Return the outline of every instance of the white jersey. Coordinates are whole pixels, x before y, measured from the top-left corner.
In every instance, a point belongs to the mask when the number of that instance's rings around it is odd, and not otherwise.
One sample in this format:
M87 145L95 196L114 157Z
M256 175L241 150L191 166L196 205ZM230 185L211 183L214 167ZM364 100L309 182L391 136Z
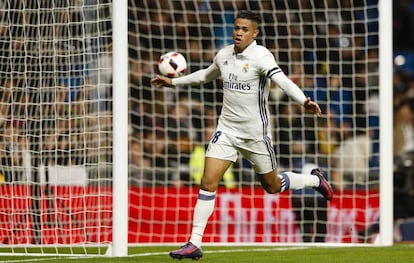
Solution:
M270 51L254 41L242 53L236 54L234 50L234 45L230 45L220 50L216 56L212 65L208 68L180 78L173 79L173 85L201 83L204 83L220 76L223 80L223 104L219 120L217 129L225 133L242 138L247 138L251 139L256 138L270 137L269 120L268 101L270 85L269 84L269 79L273 80L286 92L301 104L303 104L306 98L301 90L292 82L288 79L279 67Z
M270 136L268 127L269 121L268 100L270 84L266 75L268 71L275 68L279 69L272 54L265 48L254 43L245 49L243 53L235 54L233 45L228 46L221 50L216 56L214 62L220 70L223 81L223 105L217 129L229 134L244 138L257 138L266 135Z

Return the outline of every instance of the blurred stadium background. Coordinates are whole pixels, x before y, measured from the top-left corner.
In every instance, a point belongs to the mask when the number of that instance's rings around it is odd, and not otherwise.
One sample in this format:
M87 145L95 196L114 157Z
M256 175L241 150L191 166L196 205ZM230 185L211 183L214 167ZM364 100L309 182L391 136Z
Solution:
M305 114L274 87L269 104L272 114L273 132L280 169L304 171L317 164L326 170L338 193L336 201L328 205L311 191L280 195L269 201L261 191L249 165L242 158L231 168L223 179L218 210L207 230L206 242L307 242L374 243L377 230L379 201L378 154L379 136L378 1L313 1L309 0L225 1L173 0L169 1L129 0L128 4L129 104L129 150L129 228L128 239L130 243L178 243L186 241L191 225L192 208L202 170L202 155L219 113L221 104L221 81L194 87L156 90L149 81L157 72L159 55L173 50L182 53L187 59L190 72L208 66L217 51L230 42L234 14L242 9L260 10L263 20L258 41L273 52L280 66L306 93L321 104L326 114L318 119ZM62 1L8 1L0 2L0 82L2 86L0 97L1 153L0 242L6 245L59 244L107 244L111 242L112 192L112 117L112 95L117 91L112 89L112 25L111 0ZM393 90L394 126L394 199L395 241L414 240L414 135L413 131L414 113L414 2L393 0L394 60ZM255 219L259 229L252 229L249 225ZM267 204L275 211L266 215ZM48 253L60 253L58 248Z

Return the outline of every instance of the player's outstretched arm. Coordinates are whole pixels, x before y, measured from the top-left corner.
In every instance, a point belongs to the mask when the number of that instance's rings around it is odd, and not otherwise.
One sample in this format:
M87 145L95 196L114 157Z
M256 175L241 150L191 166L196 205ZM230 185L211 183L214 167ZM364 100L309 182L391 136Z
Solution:
M306 97L302 90L290 79L282 72L278 72L277 74L273 74L271 78L273 82L277 84L286 94L295 100L295 101L304 106L304 107L307 111L319 116L321 115L321 110L318 104L310 99L310 97Z
M307 97L304 103L304 106L307 111L312 113L318 116L322 115L321 114L321 110L319 106L316 102L312 101L311 101L310 97Z
M169 78L164 76L156 75L151 81L152 84L158 88L165 87L173 87L174 85L172 83L172 79Z
M220 76L220 72L214 62L209 67L205 69L201 69L190 74L183 76L174 78L170 78L160 75L156 75L151 81L152 84L158 88L163 87L169 87L190 85L198 84L202 84L213 80Z

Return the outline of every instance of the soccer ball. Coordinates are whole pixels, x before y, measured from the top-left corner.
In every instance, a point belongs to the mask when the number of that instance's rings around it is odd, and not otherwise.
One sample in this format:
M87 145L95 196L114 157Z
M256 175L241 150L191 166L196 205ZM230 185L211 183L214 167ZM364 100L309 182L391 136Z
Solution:
M183 55L177 52L168 52L160 57L159 63L158 66L159 70L162 75L167 76L171 78L178 77L184 75L187 71L187 64L186 60Z

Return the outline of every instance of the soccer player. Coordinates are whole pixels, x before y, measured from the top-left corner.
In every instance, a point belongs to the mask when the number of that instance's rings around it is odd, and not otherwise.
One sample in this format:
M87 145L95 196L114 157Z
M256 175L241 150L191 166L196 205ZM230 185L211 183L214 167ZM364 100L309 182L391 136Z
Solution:
M271 80L278 85L284 92L307 110L319 116L321 112L319 105L304 95L301 89L286 76L277 64L274 57L268 49L256 43L255 39L259 33L260 16L251 11L240 11L235 19L233 31L233 44L225 47L218 52L213 62L209 67L181 77L171 79L163 76L155 76L152 80L152 84L157 87L173 87L177 85L190 85L208 82L220 77L223 79L223 104L216 130L209 143L205 158L205 165L197 201L194 210L192 232L189 242L176 251L169 252L171 257L180 259L185 258L198 259L202 257L203 253L201 249L202 239L208 220L214 209L217 189L222 176L230 165L237 160L238 154L249 160L265 191L272 194L292 189L313 188L329 200L333 198L333 189L325 179L320 168L313 169L310 174L300 174L291 172L277 173L277 165L269 128L268 98Z

